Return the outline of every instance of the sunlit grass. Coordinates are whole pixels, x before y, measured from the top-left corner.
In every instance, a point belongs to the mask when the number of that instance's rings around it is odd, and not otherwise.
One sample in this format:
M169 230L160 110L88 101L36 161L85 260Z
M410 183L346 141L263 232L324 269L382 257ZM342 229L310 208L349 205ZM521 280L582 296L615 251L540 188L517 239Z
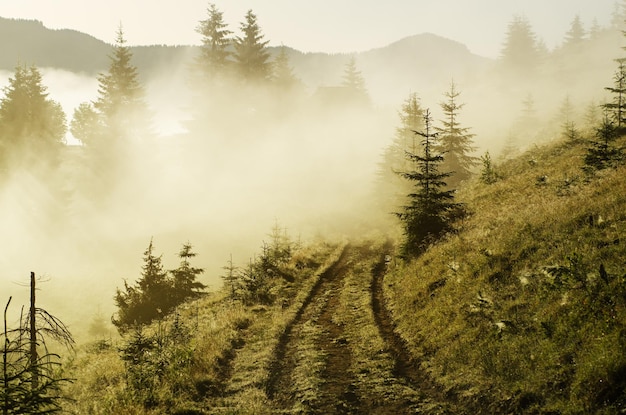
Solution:
M270 306L247 306L232 300L223 291L211 293L203 299L181 305L177 311L178 317L173 315L146 328L146 334L166 333L176 318L192 333L187 345L174 345L190 349L192 353L191 363L184 367L171 367L150 395L154 404L144 405L145 396L139 396L127 383L126 367L120 357L120 349L128 339L124 338L112 342L99 343L100 349L90 345L81 348L66 370L76 381L64 391L72 400L65 409L70 414L132 414L191 413L204 413L211 407L211 413L272 413L264 389L267 381L269 368L278 339L321 273L338 258L341 248L327 244L313 244L294 254L293 262L284 266L296 276L290 306L284 309L282 303ZM317 272L309 267L322 263Z
M323 273L339 258L345 243L341 243L337 246L332 245L318 248L314 254L323 258L322 263L315 273L305 272L304 278L300 280L289 307L284 309L280 306L271 307L256 315L247 331L245 346L239 350L233 362L233 374L226 387L229 396L222 400L217 401L219 406L224 408L225 413L249 414L276 413L264 392L270 375L269 370L275 356L275 352L280 337L288 325L292 324L298 311L302 308L305 301ZM308 357L308 353L313 353L312 349L302 345L304 354ZM308 339L312 341L315 335L313 328Z
M549 408L566 413L578 413L624 403L622 398L602 398L625 386L614 380L611 386L598 386L599 381L624 372L624 358L613 353L624 346L615 335L625 329L626 311L615 290L624 271L626 216L626 185L623 179L626 168L601 171L590 177L581 171L584 146L563 146L557 143L530 151L497 167L503 178L492 186L474 182L458 194L472 214L459 225L458 232L429 249L424 255L408 264L400 264L387 276L386 295L393 308L399 331L433 377L444 387L475 403L485 399L502 404L492 411L528 411ZM609 283L600 282L599 270L602 264L609 275ZM554 269L565 270L565 276L556 278L549 273ZM594 304L594 298L606 298L607 304Z
M388 345L381 335L375 321L372 305L372 271L375 264L381 260L381 255L383 251L382 240L363 243L368 249L361 250L355 261L358 265L351 270L346 277L342 288L340 306L337 315L338 322L344 326L353 358L353 366L351 370L355 379L355 383L361 395L368 401L368 405L375 407L393 404L402 405L403 410L416 410L425 403L424 397L419 391L408 385L406 379L398 379L394 373L394 368L396 361L390 350Z
M412 355L442 392L470 411L517 413L551 411L562 413L608 413L623 408L626 334L626 280L623 260L626 256L626 187L624 166L589 176L581 170L584 147L556 144L532 150L496 167L502 179L490 186L474 181L457 194L470 213L450 235L412 262L392 261L384 283L386 302ZM313 412L320 404L324 369L328 359L319 345L323 332L318 320L332 295L339 299L332 321L341 327L350 355L349 375L358 394L372 406L389 404L433 414L443 410L447 403L434 401L425 391L394 374L396 360L377 327L372 308L372 267L381 259L383 238L375 234L373 240L353 241L347 273L337 292L324 291L307 307L307 320L298 323L295 357L288 394L294 397L295 407L279 411L265 393L281 336L293 324L325 270L337 261L346 243L303 246L284 267L294 280L276 287L280 301L264 305L245 305L220 291L178 308L179 318L193 333L188 345L193 354L189 366L168 372L153 392L154 406L142 404L144 398L127 386L127 374L119 352L126 339L79 351L68 371L77 381L65 391L75 400L67 406L67 413L119 414L193 413L257 414ZM158 333L173 325L173 316L147 329L148 333Z

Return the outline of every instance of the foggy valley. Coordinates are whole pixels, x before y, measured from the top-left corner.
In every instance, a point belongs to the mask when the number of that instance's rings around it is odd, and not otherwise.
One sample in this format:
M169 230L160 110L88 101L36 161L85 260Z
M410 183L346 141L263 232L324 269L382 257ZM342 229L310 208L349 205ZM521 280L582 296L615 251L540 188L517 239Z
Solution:
M454 115L470 145L468 177L455 181L453 197L460 197L468 218L478 212L487 192L478 186L486 152L511 181L526 176L521 167L544 163L542 148L559 144L572 130L591 138L615 92L611 88L625 42L620 26L578 28L574 19L561 44L549 50L526 18L512 15L507 32L501 34L502 54L494 59L473 54L463 42L429 33L420 33L366 50L335 54L301 51L285 46L269 46L263 35L263 17L249 11L241 24L217 25L219 6L188 26L203 44L192 46L128 46L124 27L111 28L111 39L100 40L76 31L47 29L46 22L0 18L0 83L3 93L0 114L0 229L5 238L0 263L0 290L5 300L12 295L11 320L17 321L21 306L29 303L28 277L32 270L39 278L38 303L66 323L80 346L94 340L89 330L95 319L104 318L108 339L120 339L110 317L118 318L119 290L141 278L149 243L166 270L175 270L181 259L176 255L187 242L194 248L193 266L205 270L196 276L212 295L224 288L230 258L239 269L251 268L276 243L278 231L300 248L341 241L326 250L328 280L296 282L311 291L307 298L286 289L302 308L285 322L266 387L268 401L285 411L297 407L283 391L300 366L275 362L300 357L295 338L315 338L332 354L336 343L324 340L335 321L314 307L324 297L345 320L336 327L349 327L349 307L328 293L378 289L369 300L379 309L389 308L399 323L376 316L382 337L404 339L387 348L403 360L417 341L401 306L426 303L426 298L404 299L398 272L420 273L410 260L389 275L396 284L382 282L381 267L428 253L430 248L407 248L402 209L411 192L400 176L406 173L405 151L427 159L431 154L415 152L416 140L426 126L443 135L450 110L445 103L456 102ZM359 288L356 262L374 273L371 285ZM440 254L434 241L432 266L457 248L453 236ZM312 335L306 319L320 322L328 330ZM405 382L423 381L420 373L406 369ZM567 180L578 175L557 172L548 176L550 180ZM375 403L344 399L355 406L345 414ZM491 224L479 233L469 224L468 229L481 237L495 231ZM492 261L500 247L488 247L485 261ZM443 369L433 366L427 370L447 381ZM436 281L427 286L432 299L440 286ZM466 260L456 257L446 265L450 270ZM520 200L527 191L540 185L520 185ZM465 218L448 230L453 234L465 226ZM211 313L211 327L221 327L220 319ZM433 382L427 392L443 399ZM451 403L442 413L462 413ZM19 93L26 84L33 103ZM390 240L406 251L391 251ZM344 328L348 344L355 334ZM322 397L318 413L328 410ZM410 409L399 404L388 411ZM499 195L512 195L502 186ZM307 268L298 262L297 273ZM421 117L428 108L431 119Z

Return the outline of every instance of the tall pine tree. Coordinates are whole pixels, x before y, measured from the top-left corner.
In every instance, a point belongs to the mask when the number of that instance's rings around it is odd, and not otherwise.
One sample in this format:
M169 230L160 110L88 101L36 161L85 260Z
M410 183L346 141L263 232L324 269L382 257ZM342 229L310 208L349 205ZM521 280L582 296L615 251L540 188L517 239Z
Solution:
M424 110L416 93L411 93L403 103L399 112L400 124L396 129L391 144L384 150L379 168L376 190L376 197L380 204L380 209L385 216L404 203L411 188L411 184L400 177L397 173L408 169L410 163L406 156L407 151L417 155L419 140L414 132L423 130L424 124Z
M132 63L132 51L126 44L121 26L117 32L108 70L98 75L98 95L95 101L81 104L75 109L71 125L71 131L84 145L83 165L85 172L81 187L90 199L105 199L111 195L112 191L121 180L128 180L131 174L144 174L149 168L141 170L134 168L133 156L138 152L143 152L143 162L152 162L146 144L152 133L150 129L150 113L144 98L144 89L140 82L137 69Z
M360 70L358 70L356 63L356 59L353 55L345 65L342 83L342 87L347 89L350 100L356 103L363 104L369 104L369 98L365 83L365 80Z
M565 39L563 45L563 49L567 51L576 51L579 46L585 39L586 33L583 25L579 15L577 14L570 24L570 28L566 34Z
M446 100L440 104L444 114L444 118L441 122L442 126L434 128L439 134L438 138L437 151L445 155L445 159L442 165L443 169L451 173L448 185L456 187L471 176L473 168L477 165L478 161L476 157L471 155L475 150L473 143L474 134L469 133L469 128L461 126L458 120L459 113L465 104L459 103L457 99L460 94L453 81L450 86L450 90L445 93Z
M205 80L211 83L218 82L226 77L232 65L231 56L232 52L229 48L233 42L230 36L233 33L227 29L227 25L223 19L223 13L213 4L209 4L208 13L208 18L201 21L196 31L202 36L201 41L200 54L196 61L197 68Z
M121 26L117 32L113 53L110 57L110 64L107 72L98 75L98 97L94 104L94 108L100 116L100 121L104 129L105 140L114 142L138 139L147 132L148 113L147 106L144 100L144 90L139 81L137 68L132 63L132 53L125 40Z
M144 98L144 90L139 81L137 68L132 64L132 53L126 42L121 26L116 33L116 39L108 70L98 75L98 95L96 101L82 103L75 109L71 125L71 130L75 138L79 139L86 147L101 155L112 153L147 135L149 128L149 113Z
M530 24L527 19L520 16L515 16L509 25L502 51L500 60L503 67L507 74L511 74L515 76L528 76L529 71L535 70L541 59L541 44L538 42Z
M237 68L240 75L244 81L254 83L261 83L270 79L271 75L271 68L270 55L267 49L267 45L270 41L263 41L264 37L257 22L257 17L250 9L246 14L245 21L240 24L240 29L243 34L235 39L235 59Z
M618 68L615 73L613 79L613 86L604 88L613 95L612 101L602 105L602 107L610 113L612 120L618 129L622 127L626 121L626 59L617 59Z
M407 152L407 156L414 166L412 170L400 172L401 176L413 183L413 191L408 194L408 204L404 206L402 211L395 214L404 224L405 242L403 248L403 252L406 257L413 257L419 255L430 245L451 229L455 211L459 208L459 204L454 203L454 190L444 190L446 186L445 179L451 175L447 172L441 172L440 168L445 158L435 151L437 133L433 132L432 121L429 110L426 110L424 116L424 131L414 131L421 139L422 155Z
M23 65L18 65L4 90L4 96L0 102L0 168L7 171L18 165L26 165L31 169L39 167L55 167L59 161L59 156L65 142L65 134L67 129L65 114L59 104L48 97L47 89L44 85L40 71L34 66L27 67Z
M288 91L292 89L299 84L299 81L295 75L292 68L289 63L289 59L286 46L282 46L279 51L273 62L273 80L279 90Z

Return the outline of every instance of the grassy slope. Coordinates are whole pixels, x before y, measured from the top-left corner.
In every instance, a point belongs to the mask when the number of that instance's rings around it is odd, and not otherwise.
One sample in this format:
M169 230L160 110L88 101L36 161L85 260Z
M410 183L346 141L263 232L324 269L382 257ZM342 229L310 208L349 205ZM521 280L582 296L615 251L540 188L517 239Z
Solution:
M433 247L420 258L408 264L397 263L385 279L386 304L391 306L399 330L414 355L451 401L443 402L428 396L428 390L395 377L395 362L379 334L371 307L371 268L384 249L375 244L355 260L339 292L334 321L343 327L351 357L350 372L355 382L359 405L385 413L412 409L433 413L449 408L464 408L469 413L614 413L624 407L626 364L626 284L623 267L626 245L622 234L626 228L626 186L622 179L626 168L604 171L587 181L581 170L584 147L556 145L533 150L498 167L503 179L492 185L472 184L459 195L473 214L459 225L459 232ZM117 347L81 352L72 365L71 375L77 380L66 392L76 400L65 408L70 413L119 414L184 413L271 413L276 409L264 392L279 336L294 319L325 267L337 259L341 250L328 245L300 253L313 264L327 263L316 272L304 268L284 293L289 300L276 306L246 307L216 294L181 309L181 319L193 333L181 356L188 356L149 391L154 404L143 405L147 397L127 386L128 377ZM324 356L317 345L322 334L314 319L303 323L291 393L305 406L285 410L307 412L307 406L322 402ZM601 263L608 274L601 276Z
M291 263L286 265L295 279L293 283L283 286L281 296L286 302L270 306L247 306L230 300L222 292L212 293L206 298L182 305L179 311L180 320L189 332L189 339L164 347L162 359L165 364L160 376L144 379L140 389L130 388L131 378L120 356L120 348L127 345L131 334L112 344L97 349L98 344L82 347L66 371L75 380L64 392L70 399L63 409L69 414L148 414L177 413L181 414L212 413L271 413L263 391L274 349L281 332L301 306L304 299L319 276L340 254L341 246L318 243L303 248L293 255ZM146 328L147 335L171 331L174 316ZM152 374L155 364L139 369L140 373ZM296 267L295 263L306 263L304 267Z
M555 144L528 152L499 166L500 181L492 185L474 182L458 196L473 213L459 227L459 232L433 247L421 257L408 264L398 264L386 279L386 293L402 335L436 381L465 403L471 412L579 413L600 412L612 413L626 407L626 288L624 262L626 255L626 167L602 171L587 181L581 169L585 146ZM609 275L600 278L601 263Z

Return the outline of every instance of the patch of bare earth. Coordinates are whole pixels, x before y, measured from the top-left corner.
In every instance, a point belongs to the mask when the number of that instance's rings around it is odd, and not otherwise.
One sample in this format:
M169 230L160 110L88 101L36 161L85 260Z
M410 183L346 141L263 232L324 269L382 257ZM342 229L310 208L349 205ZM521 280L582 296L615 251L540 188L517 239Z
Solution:
M322 275L292 322L281 336L270 371L270 378L268 382L267 394L277 408L286 412L296 408L304 408L307 413L331 414L358 413L359 400L353 387L354 380L349 369L351 365L351 354L342 325L336 323L333 318L337 311L342 282L346 274L351 247L347 247L335 264ZM305 332L311 324L318 328L314 341L317 355L323 359L323 367L319 373L319 381L312 385L316 390L312 392L313 397L303 403L303 396L308 396L305 391L298 391L296 386L303 383L294 374L303 363L301 342L305 341L308 332Z
M384 415L409 413L440 414L458 413L455 397L447 395L428 375L409 351L405 342L395 330L395 324L386 304L383 292L384 276L387 268L386 255L392 248L388 243L381 254L371 249L368 245L359 247L348 246L336 262L322 275L280 338L270 366L266 392L275 413L346 414L369 414ZM352 319L370 312L374 315L370 325L384 346L379 350L372 350L362 343L365 339L350 326ZM355 275L363 275L365 287L361 294L353 291ZM342 304L342 292L355 294L354 303ZM360 274L354 271L369 261L371 273ZM371 311L363 308L362 295L370 296ZM369 326L361 321L358 326L367 331ZM380 255L378 260L371 255Z
M387 256L384 252L372 270L373 277L371 290L374 318L379 331L395 361L393 373L395 377L405 380L409 386L421 392L431 404L436 413L461 413L453 409L456 398L445 393L420 366L420 362L411 355L404 340L395 330L395 324L386 303L383 286L388 263ZM385 246L385 251L390 251L391 246L388 242Z

